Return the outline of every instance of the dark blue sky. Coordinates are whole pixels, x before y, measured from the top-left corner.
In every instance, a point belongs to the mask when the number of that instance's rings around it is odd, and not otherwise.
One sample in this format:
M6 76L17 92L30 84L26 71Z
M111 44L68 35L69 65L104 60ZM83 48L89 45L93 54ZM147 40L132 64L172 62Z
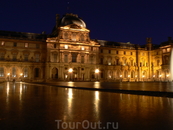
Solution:
M4 0L0 5L0 30L12 31L25 32L40 33L45 30L47 34L50 33L55 24L55 18L56 14L64 15L67 11L67 2L70 1L70 11L67 12L76 14L84 20L87 26L90 31L90 35L92 39L96 39L112 41L123 42L130 42L136 44L146 44L146 37L152 37L154 44L160 44L161 42L166 41L168 36L173 36L173 1L171 0L133 0Z

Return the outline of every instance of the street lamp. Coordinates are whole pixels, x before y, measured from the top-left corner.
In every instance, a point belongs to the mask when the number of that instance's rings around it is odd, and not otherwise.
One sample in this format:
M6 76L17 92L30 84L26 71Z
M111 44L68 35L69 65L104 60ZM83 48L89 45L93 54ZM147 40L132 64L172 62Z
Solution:
M122 82L122 75L120 75L120 82Z
M71 79L71 78L73 70L71 67L68 71L70 74L70 81Z
M168 83L169 82L169 78L168 80L169 74L165 75L167 76Z
M98 77L99 69L95 69L96 77L97 75L97 79L98 81Z
M153 75L153 80L154 82L155 75Z
M128 75L128 80L130 83L130 75Z
M137 81L137 75L135 75L135 81Z
M20 76L22 82L22 79L23 73L20 73Z
M142 79L143 77L143 81L144 83L144 78L145 76L143 74Z
M7 73L8 77L8 82L10 79L10 73Z

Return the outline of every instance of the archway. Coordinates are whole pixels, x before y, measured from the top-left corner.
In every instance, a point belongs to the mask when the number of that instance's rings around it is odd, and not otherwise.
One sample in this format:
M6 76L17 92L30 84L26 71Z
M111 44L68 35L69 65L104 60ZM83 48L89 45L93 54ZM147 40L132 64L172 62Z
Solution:
M58 69L54 67L52 70L52 79L58 79Z

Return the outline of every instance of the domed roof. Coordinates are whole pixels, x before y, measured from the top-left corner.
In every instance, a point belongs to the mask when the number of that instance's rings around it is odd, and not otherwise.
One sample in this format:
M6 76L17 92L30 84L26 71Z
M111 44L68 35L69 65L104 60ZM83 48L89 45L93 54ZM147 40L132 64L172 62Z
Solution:
M61 19L60 26L66 26L67 25L74 24L83 28L86 28L86 24L85 23L82 19L78 18L78 16L73 14L67 14Z

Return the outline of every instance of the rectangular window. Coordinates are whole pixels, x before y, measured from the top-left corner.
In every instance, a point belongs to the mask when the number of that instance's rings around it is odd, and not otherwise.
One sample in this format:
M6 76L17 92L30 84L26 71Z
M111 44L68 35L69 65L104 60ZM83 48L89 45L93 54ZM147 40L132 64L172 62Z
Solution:
M111 50L108 50L108 53L111 54Z
M64 62L67 63L68 63L68 55L64 55Z
M100 59L100 64L103 64L103 58Z
M17 54L13 54L13 59L11 60L16 61L17 59Z
M13 44L14 47L17 47L17 43L15 41Z
M116 59L116 65L119 65L119 59Z
M75 54L72 54L72 62L77 62L77 54L73 53Z
M24 61L28 61L28 54L24 54Z
M131 55L133 55L133 52L131 52Z
M54 44L54 48L56 48L56 44Z
M117 52L116 50L116 54L119 54L118 50Z
M124 55L126 55L126 51L124 51Z
M28 47L28 43L24 43L26 44L23 46Z
M102 50L101 48L100 53L103 53L103 49Z
M57 63L57 54L52 55L55 57L53 58L55 63L56 61Z
M81 63L84 63L84 56L81 56Z
M91 47L91 51L93 51L93 47Z
M39 49L40 47L40 45L38 44L36 44L36 48Z
M36 62L39 62L39 54L36 54L35 56Z
M1 54L0 52L0 60L4 60L4 55L6 55L2 52Z
M35 76L36 78L39 77L39 68L35 68Z
M13 67L12 70L12 77L16 77L16 68Z

